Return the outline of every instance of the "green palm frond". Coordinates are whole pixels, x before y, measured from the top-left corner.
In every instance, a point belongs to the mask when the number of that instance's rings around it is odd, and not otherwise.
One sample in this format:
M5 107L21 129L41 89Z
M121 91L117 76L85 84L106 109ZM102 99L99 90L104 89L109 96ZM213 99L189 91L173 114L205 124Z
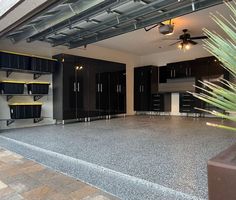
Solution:
M222 67L226 69L232 76L236 78L236 2L232 1L231 3L227 2L225 3L229 10L231 14L229 20L221 14L217 12L214 14L210 14L211 19L222 29L224 35L221 35L215 31L211 31L207 29L203 29L204 33L208 38L208 40L204 40L204 48L214 56L222 63ZM191 93L195 97L207 103L212 105L221 110L223 110L226 112L221 112L217 111L198 108L197 109L231 121L236 122L236 117L228 114L232 112L236 112L236 84L227 80L221 78L215 83L207 81L199 81L201 86L194 86L200 92ZM216 124L207 123L208 125L220 128L236 131L236 127L227 126Z

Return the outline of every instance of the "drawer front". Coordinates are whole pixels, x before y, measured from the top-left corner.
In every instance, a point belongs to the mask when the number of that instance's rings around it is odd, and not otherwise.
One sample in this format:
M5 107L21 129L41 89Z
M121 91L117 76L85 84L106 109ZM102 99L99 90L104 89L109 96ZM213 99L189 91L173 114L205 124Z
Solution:
M151 110L154 111L159 112L163 112L164 110L164 95L162 94L152 94L151 105Z

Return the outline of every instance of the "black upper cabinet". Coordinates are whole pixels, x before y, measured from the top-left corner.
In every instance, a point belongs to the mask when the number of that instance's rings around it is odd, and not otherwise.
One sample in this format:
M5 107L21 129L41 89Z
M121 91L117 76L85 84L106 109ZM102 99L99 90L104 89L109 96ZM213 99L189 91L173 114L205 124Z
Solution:
M220 62L215 59L215 57L206 57L202 58L199 58L195 60L184 61L180 62L172 63L167 64L167 66L160 67L159 71L160 77L159 79L160 83L166 83L167 79L184 78L192 77L196 77L196 79L203 79L218 75L224 75L227 79L228 75L228 74L225 69L221 66Z
M54 95L58 98L54 99L55 108L59 107L63 112L54 111L54 118L59 120L76 119L88 118L107 115L118 113L119 105L125 106L125 97L121 100L116 94L111 92L116 88L115 84L123 84L119 88L120 93L126 90L125 82L119 83L119 79L118 75L114 78L113 74L117 74L121 71L125 71L125 64L116 63L94 59L69 55L59 55L54 57L61 60L61 69L58 69L53 77L53 82L55 86L53 89ZM122 108L122 114L126 110ZM63 81L60 82L61 78Z
M183 62L179 62L167 64L166 71L167 69L167 74L166 78L168 79L175 78L185 78L193 76L192 71L192 61L181 61Z
M226 75L227 77L227 71L222 67L220 62L214 57L205 57L203 58L199 58L195 60L193 65L192 69L194 73L197 78L204 78L206 79L212 76L221 75Z
M151 90L156 90L154 89L159 87L157 86L158 82L155 81L156 80L156 79L151 76L159 77L158 76L158 68L154 66L148 66L144 67L138 67L134 69L134 110L137 111L149 111L150 109L150 104ZM151 82L154 81L156 82L152 82L154 83Z

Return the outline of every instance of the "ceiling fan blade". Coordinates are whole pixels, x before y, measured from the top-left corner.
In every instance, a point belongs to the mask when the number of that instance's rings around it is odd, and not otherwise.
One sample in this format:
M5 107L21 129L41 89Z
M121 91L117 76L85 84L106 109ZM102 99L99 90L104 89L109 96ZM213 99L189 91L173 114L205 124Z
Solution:
M178 38L162 38L162 40L176 40L176 41L180 39Z
M198 43L192 40L188 40L189 43L193 45L199 44Z
M206 36L197 36L195 37L190 37L191 40L206 39L208 39L208 37Z
M170 46L172 46L177 44L182 41L180 41L180 40L176 42L169 45Z

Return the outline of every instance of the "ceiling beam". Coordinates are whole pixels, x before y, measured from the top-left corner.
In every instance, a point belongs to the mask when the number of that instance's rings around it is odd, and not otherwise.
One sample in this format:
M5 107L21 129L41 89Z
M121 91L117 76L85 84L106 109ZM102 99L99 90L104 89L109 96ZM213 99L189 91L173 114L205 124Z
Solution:
M152 3L146 4L139 8L132 11L127 14L123 14L114 16L98 24L93 26L88 29L84 29L75 33L70 35L68 38L57 41L52 44L52 46L55 46L62 45L71 41L74 40L81 38L86 35L91 34L91 32L96 33L105 30L108 28L114 27L114 26L123 24L142 16L143 16L152 12L157 12L157 9L163 9L171 4L172 6L173 2L175 4L178 2L175 0L169 0L167 4L165 0L157 0L153 2ZM158 6L159 7L154 9L155 6L156 6ZM152 10L149 8L154 8Z
M72 17L74 15L84 11L91 7L105 0L85 0L87 1L81 0L75 0L77 1L73 4L67 4L67 2L65 2L66 7L62 7L59 13L45 20L45 19L40 22L26 28L28 29L23 32L24 33L17 34L12 37L10 36L9 38L13 41L11 42L16 43L24 39L28 38L33 35L46 29L51 27L58 23L59 23L65 19ZM73 6L73 12L71 9ZM41 13L41 15L39 17L43 15Z
M66 1L67 0L49 0L51 1L47 1L38 7L34 9L27 14L23 17L12 24L0 32L0 38L1 38L14 31L20 27L21 27L40 16L42 14L47 12L51 9L62 3Z
M32 41L38 40L56 32L57 32L64 28L69 27L74 24L80 22L98 14L99 13L108 9L117 5L120 5L124 3L128 2L128 0L118 0L120 1L114 0L107 0L105 1L100 3L86 10L81 13L63 21L41 32L34 35L27 39L27 42L34 42Z
M165 13L152 17L151 18L138 21L137 22L135 26L133 25L128 25L124 27L120 28L116 30L112 30L102 34L98 34L95 36L89 37L85 39L72 42L69 43L69 47L70 49L79 47L93 43L106 39L126 33L139 29L158 23L169 19L178 17L183 15L188 14L193 12L192 7L192 3L182 6L178 6L174 9ZM195 1L195 11L197 11L216 5L223 3L223 0L197 0L199 1Z

